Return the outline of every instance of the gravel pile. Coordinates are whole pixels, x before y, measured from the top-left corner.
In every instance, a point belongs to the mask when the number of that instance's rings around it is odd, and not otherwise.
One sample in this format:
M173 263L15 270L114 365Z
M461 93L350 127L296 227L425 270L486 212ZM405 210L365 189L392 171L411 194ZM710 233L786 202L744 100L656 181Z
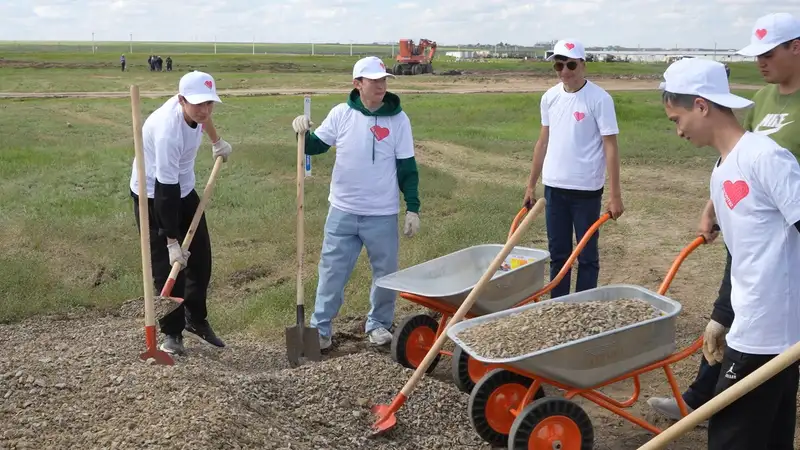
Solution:
M374 403L389 403L413 373L395 363L384 353L361 352L289 369L283 344L258 342L243 336L222 335L228 346L219 350L186 334L187 357L177 357L175 366L148 365L138 360L144 341L143 325L137 320L116 317L94 318L81 317L56 320L42 318L12 325L0 325L0 338L7 350L0 354L0 448L167 448L171 449L242 448L275 449L488 449L471 429L467 415L467 397L451 384L426 377L397 414L397 425L385 436L368 436L375 419L369 410Z
M471 327L458 334L459 338L482 356L488 358L506 358L519 356L608 331L660 316L663 313L644 301L636 299L619 299L608 301L593 301L576 303L554 302L507 316L501 319Z
M144 319L145 313L145 305L144 296L138 298L125 301L118 309L117 314L120 317L136 319ZM177 307L178 303L168 297L154 296L154 308L156 321Z

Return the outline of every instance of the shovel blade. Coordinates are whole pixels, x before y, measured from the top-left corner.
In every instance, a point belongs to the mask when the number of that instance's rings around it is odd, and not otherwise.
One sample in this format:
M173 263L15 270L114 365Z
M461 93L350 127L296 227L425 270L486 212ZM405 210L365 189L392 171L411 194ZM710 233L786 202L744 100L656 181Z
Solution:
M319 361L322 359L319 340L319 334L317 328L307 327L303 327L303 356L311 361Z
M286 339L287 357L289 362L292 367L296 367L302 364L303 359L313 361L320 361L322 358L319 343L319 338L318 329L307 327L300 325L295 325L286 328Z

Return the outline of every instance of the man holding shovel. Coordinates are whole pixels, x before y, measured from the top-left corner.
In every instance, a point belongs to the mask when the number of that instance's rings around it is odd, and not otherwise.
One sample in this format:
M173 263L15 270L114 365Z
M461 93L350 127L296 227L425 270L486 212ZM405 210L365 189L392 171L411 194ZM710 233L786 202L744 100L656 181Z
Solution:
M743 122L744 130L768 136L780 145L796 154L800 153L800 21L786 13L764 15L757 20L751 32L751 44L738 52L743 55L756 57L758 66L765 81L769 84L758 91L753 98L755 106L749 109ZM690 412L706 403L714 396L714 389L720 374L722 357L725 344L725 336L733 321L734 315L731 305L731 255L728 251L723 278L710 320L705 330L703 352L698 373L694 381L682 396ZM669 397L653 397L647 401L652 408L670 419L679 420L681 416L676 399ZM716 238L717 233L711 233L713 222L713 204L709 200L706 211L701 215L699 229L709 242Z
M375 287L374 280L398 270L398 236L399 192L404 194L406 210L403 232L409 238L419 231L418 173L414 155L414 144L409 118L401 107L399 97L387 91L387 78L395 76L387 73L383 62L378 57L365 57L355 63L353 70L353 89L346 101L334 107L314 132L309 131L313 124L303 115L296 117L292 125L296 133L306 133L305 153L311 155L323 154L335 145L336 153L329 198L330 206L324 231L315 308L310 325L318 329L321 351L331 347L332 322L342 306L345 287L363 246L367 249L374 282L370 294L371 309L368 314L365 330L374 345L387 345L393 340L390 330L393 322L396 296L394 292Z
M173 264L178 262L182 269L177 278L171 295L185 299L180 306L159 320L159 326L165 337L160 350L174 354L185 354L182 332L185 328L215 346L224 347L224 342L216 336L207 319L206 298L211 272L211 247L205 216L201 217L188 251L182 251L181 243L189 228L200 200L195 188L195 163L198 149L202 141L203 128L206 128L213 143L212 150L214 159L221 155L226 162L232 146L217 136L211 119L214 103L220 103L213 77L206 73L195 71L183 76L179 83L179 93L168 100L148 117L143 125L142 133L147 185L151 259L155 287L159 293L166 282ZM136 164L134 162L130 184L137 226L139 225L138 202L138 177Z
M723 231L723 237L731 255L731 306L735 313L720 362L720 374L713 394L719 394L762 366L800 340L800 280L791 270L800 266L800 166L792 153L767 136L747 131L738 123L732 109L750 108L754 102L730 93L724 66L718 62L692 57L673 63L664 74L663 99L668 118L676 124L677 134L698 147L710 146L720 152L710 179L711 216ZM712 416L709 422L709 450L793 450L799 373L796 361L788 367Z

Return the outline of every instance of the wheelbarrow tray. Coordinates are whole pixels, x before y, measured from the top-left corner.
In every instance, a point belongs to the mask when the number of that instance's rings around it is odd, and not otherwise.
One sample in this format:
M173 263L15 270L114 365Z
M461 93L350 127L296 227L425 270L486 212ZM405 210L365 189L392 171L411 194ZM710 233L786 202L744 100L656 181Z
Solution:
M466 248L390 274L380 278L375 282L378 287L412 294L448 304L457 308L461 305L504 246L499 244L483 244ZM549 261L550 255L548 251L518 246L512 250L506 262L518 256L527 259L528 263L510 270L498 270L469 311L474 315L482 315L504 310L523 300L544 286L545 263Z
M639 286L623 284L600 287L514 308L459 322L448 329L447 334L452 340L473 358L484 363L504 365L572 387L584 389L591 388L670 356L675 350L675 321L681 309L680 303ZM610 301L625 298L644 300L663 313L663 315L626 326L515 357L496 359L486 358L458 338L461 332L477 325L498 320L534 308L540 308L553 302L577 303L591 301ZM537 339L534 334L529 339Z

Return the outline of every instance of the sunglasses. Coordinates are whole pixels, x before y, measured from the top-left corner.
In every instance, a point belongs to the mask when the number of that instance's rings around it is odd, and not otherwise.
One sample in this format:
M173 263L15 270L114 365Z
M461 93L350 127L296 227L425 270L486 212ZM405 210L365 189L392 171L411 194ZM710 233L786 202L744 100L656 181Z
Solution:
M561 72L564 68L565 66L571 71L575 70L577 66L577 62L573 61L570 61L566 63L562 62L557 62L553 64L554 69L558 72Z

